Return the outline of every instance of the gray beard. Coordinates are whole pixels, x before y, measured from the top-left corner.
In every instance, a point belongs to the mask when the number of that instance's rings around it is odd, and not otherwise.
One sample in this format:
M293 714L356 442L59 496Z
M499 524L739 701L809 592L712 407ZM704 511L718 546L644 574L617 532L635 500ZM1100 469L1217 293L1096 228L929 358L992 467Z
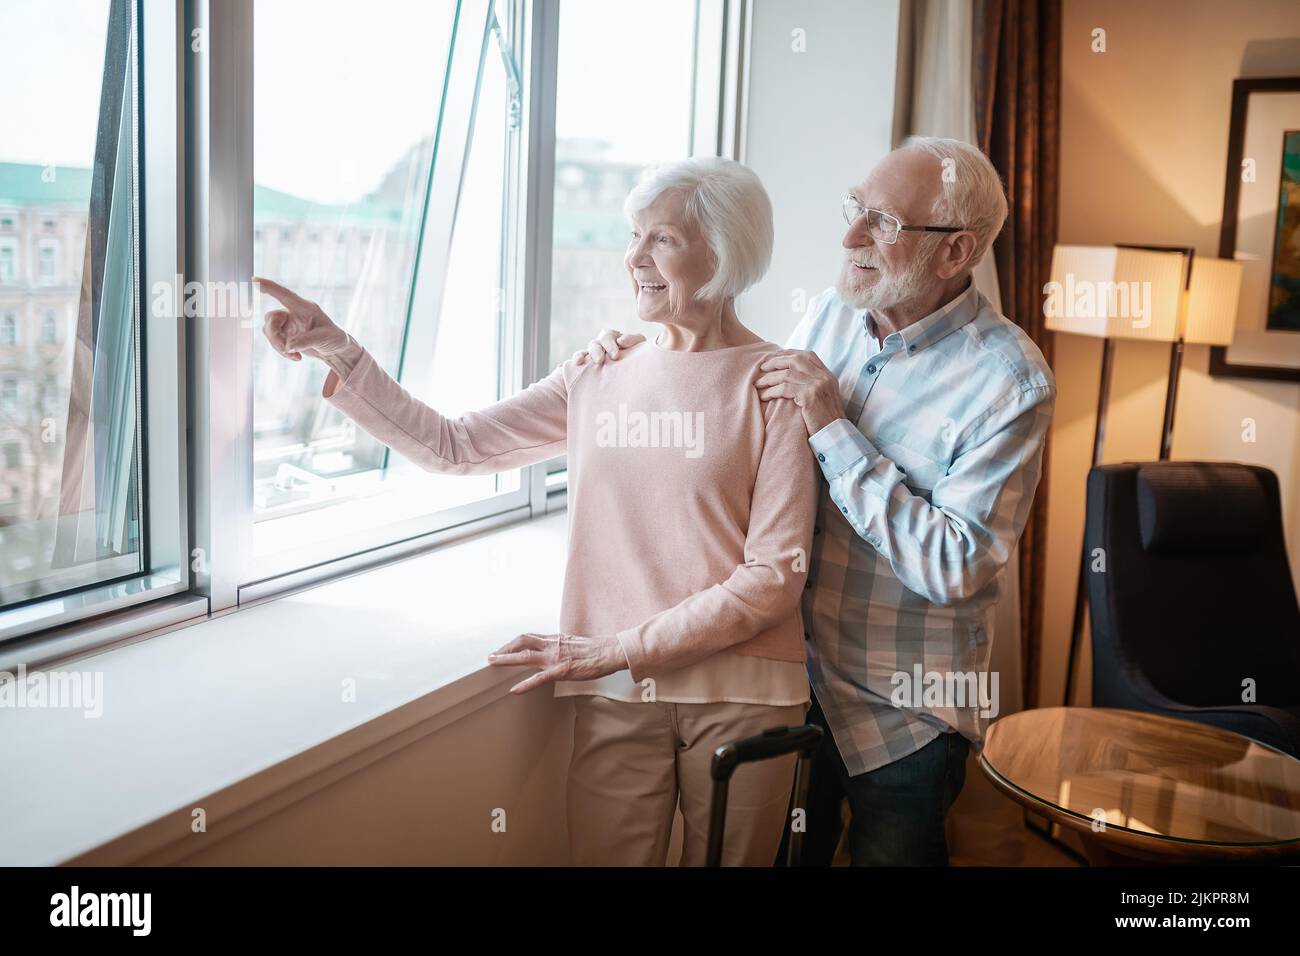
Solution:
M882 269L876 283L867 290L855 290L846 279L854 268L851 262L846 261L837 290L845 303L857 309L875 310L892 308L915 299L928 290L930 283L927 269L929 256L918 256L904 269L898 272L887 272Z

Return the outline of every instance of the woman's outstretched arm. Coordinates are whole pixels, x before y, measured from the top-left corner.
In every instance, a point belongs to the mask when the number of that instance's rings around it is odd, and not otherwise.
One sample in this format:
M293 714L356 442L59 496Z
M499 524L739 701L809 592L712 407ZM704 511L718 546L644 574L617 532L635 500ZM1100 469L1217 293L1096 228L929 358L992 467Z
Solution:
M268 280L257 279L260 288L277 299L284 308L268 313L263 332L278 353L295 361L305 355L325 361L331 368L322 396L378 440L430 472L465 475L495 473L543 461L566 452L568 385L583 369L566 362L547 377L511 397L480 410L448 417L412 396L377 364L373 358L315 304Z

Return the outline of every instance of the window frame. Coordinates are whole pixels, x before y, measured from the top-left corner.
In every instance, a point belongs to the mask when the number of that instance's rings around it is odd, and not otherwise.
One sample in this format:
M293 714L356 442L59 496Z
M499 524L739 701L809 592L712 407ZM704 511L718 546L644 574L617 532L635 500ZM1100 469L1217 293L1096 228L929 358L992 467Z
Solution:
M185 619L207 613L206 601L186 594L191 584L186 556L188 549L186 422L185 329L170 320L148 319L148 289L183 272L179 199L183 192L181 87L182 83L181 3L151 3L129 2L132 17L134 93L133 127L118 134L131 137L134 152L134 232L136 239L134 289L136 422L143 525L140 570L124 571L122 577L0 609L0 669L36 664L82 651L137 628L129 621L105 618L153 601L166 603L137 618L138 623ZM95 624L82 625L86 618L96 618Z

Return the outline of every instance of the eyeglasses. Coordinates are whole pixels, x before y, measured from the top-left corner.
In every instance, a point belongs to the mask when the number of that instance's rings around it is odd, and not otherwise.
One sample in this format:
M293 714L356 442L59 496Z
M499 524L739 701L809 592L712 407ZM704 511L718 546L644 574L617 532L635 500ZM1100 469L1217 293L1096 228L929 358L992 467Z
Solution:
M892 215L877 209L865 207L852 195L845 195L842 205L845 221L852 225L864 214L868 216L867 224L869 233L875 241L889 244L896 243L902 231L918 231L952 233L963 231L963 227L952 226L906 225Z

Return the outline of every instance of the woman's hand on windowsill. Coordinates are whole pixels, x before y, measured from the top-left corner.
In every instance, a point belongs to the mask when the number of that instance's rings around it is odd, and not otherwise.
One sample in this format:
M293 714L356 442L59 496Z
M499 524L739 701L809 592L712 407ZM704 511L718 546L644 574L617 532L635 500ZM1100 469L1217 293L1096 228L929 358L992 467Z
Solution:
M540 672L511 687L512 694L522 694L553 682L592 680L628 668L628 661L619 641L612 635L591 637L556 634L546 635L527 633L520 636L487 657L491 666L528 666L541 668Z

